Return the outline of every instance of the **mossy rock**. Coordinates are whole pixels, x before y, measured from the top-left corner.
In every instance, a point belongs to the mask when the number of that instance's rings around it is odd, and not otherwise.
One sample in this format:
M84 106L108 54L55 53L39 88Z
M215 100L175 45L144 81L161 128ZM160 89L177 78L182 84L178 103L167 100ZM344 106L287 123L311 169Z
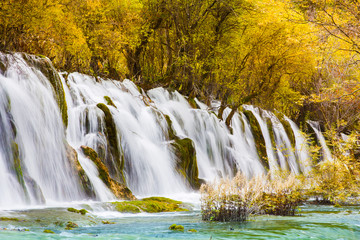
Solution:
M189 183L191 187L195 189L199 189L200 185L198 175L198 169L196 155L196 151L192 140L188 138L183 138L185 139L177 139L172 142L171 145L173 147L174 153L176 157L177 163L176 167L177 169L184 177Z
M53 234L56 233L51 230L47 229L46 229L42 232L47 233Z
M0 217L0 221L12 221L19 222L20 220L18 218L8 217Z
M110 151L110 154L107 154L108 158L103 159L108 168L110 172L111 177L120 182L126 185L125 177L123 173L124 167L124 157L122 153L122 149L119 148L120 145L118 139L116 126L110 110L106 105L102 103L98 103L97 106L104 114L105 128L105 132L109 147Z
M256 118L251 111L246 110L242 112L246 117L249 122L254 139L258 154L261 162L265 169L269 170L269 164L266 150L266 146L264 138L262 133L261 128Z
M117 211L125 213L135 213L146 212L151 213L168 212L189 211L181 206L182 202L162 197L149 197L151 198L146 198L139 200L132 201L112 202L112 203Z
M60 77L56 70L52 65L51 61L47 58L41 58L41 57L24 54L22 54L23 59L31 66L34 67L40 71L48 80L53 88L54 94L62 116L62 120L65 127L67 127L68 123L67 106L65 95L65 93Z
M199 109L200 108L196 102L194 98L190 97L188 97L187 100L190 106L195 109Z
M112 99L108 96L104 96L104 100L108 103L106 104L112 106L115 108L117 108L115 104L113 103Z
M7 69L6 65L2 62L0 62L0 74L4 75Z
M195 229L189 229L188 232L193 232L193 233L198 231Z
M109 174L108 169L98 156L98 155L92 148L85 146L81 146L81 148L83 152L88 158L94 162L97 167L99 175L99 177L105 184L114 194L117 198L123 199L127 199L131 200L136 199L134 195L131 192L125 185L118 182L111 178Z
M84 170L80 164L78 159L78 155L75 149L74 149L68 144L66 144L66 152L67 158L71 164L75 174L77 174L80 185L88 198L96 198L96 194L95 193L94 188L90 180Z
M169 228L170 230L179 231L184 231L184 227L182 225L172 224Z
M67 211L75 213L78 213L82 215L87 215L85 214L89 212L88 211L84 209L80 209L80 210L73 208L68 208Z
M104 220L101 222L104 224L115 224L115 222L112 222Z
M13 165L18 181L26 193L26 188L24 178L21 161L20 157L18 144L14 141L12 141L11 145L12 149L13 161L14 165Z
M179 136L178 138L172 126L172 121L168 115L164 114L165 119L167 123L168 129L167 135L168 135L169 140L174 140L179 139Z
M281 116L277 116L283 126L288 137L290 141L293 148L294 150L295 148L295 146L296 142L294 133L289 122L286 119L285 120L283 115L279 115Z
M78 224L75 223L71 221L68 221L66 225L66 229L65 227L66 230L71 230L75 228L78 228Z

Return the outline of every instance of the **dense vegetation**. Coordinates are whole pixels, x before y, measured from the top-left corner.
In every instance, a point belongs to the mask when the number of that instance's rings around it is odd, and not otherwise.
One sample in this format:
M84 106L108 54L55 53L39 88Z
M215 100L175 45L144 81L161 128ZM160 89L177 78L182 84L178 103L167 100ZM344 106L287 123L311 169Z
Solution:
M218 113L221 119L223 107L228 106L235 110L245 103L256 104L266 109L276 109L285 113L300 123L309 118L322 121L326 128L334 127L337 133L359 129L360 95L359 61L360 45L359 32L360 28L358 10L360 4L355 1L341 0L284 0L280 1L268 0L176 0L172 1L154 0L5 0L0 2L0 50L19 51L48 56L59 70L76 71L117 79L130 78L145 88L163 86L175 89L191 97L198 97L205 101L215 98L223 101ZM232 115L226 119L228 125Z
M201 190L202 196L201 200L202 216L202 220L213 221L246 221L250 214L266 214L286 216L290 215L293 216L298 206L304 199L300 191L300 181L293 175L285 177L265 175L255 177L248 180L243 174L239 173L231 180L223 179L217 183L202 185Z

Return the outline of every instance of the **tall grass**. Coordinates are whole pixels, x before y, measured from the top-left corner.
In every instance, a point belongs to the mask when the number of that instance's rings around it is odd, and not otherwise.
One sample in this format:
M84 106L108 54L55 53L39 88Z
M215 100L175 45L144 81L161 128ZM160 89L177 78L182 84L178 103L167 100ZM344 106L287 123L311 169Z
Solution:
M285 178L279 177L270 179L269 175L261 175L248 180L243 174L239 173L232 179L222 179L216 183L201 185L201 197L202 219L209 221L246 221L250 214L263 214L286 215L294 215L297 207L302 200L297 181L295 176L291 175Z

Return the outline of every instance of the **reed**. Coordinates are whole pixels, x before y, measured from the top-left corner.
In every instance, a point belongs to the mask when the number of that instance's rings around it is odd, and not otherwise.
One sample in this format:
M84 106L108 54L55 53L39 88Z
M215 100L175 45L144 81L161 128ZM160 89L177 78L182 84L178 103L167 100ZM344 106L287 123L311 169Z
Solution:
M246 221L251 214L293 215L294 215L298 206L302 201L300 190L296 177L291 175L284 178L280 177L272 178L268 175L261 175L248 180L243 174L239 173L232 179L222 179L218 182L201 185L201 201L202 219L208 221L240 221L238 222Z

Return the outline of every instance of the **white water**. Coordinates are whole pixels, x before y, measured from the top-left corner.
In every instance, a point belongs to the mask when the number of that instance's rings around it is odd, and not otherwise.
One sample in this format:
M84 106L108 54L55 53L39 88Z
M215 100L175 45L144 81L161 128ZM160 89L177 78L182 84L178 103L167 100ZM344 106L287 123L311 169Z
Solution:
M295 153L297 157L298 161L300 165L300 168L303 174L308 175L311 169L311 159L309 153L309 146L307 140L304 136L304 135L299 129L295 123L287 117L285 115L285 120L288 121L293 131L295 139Z
M6 104L9 100L8 113L4 113L4 108L0 110L2 116L11 116L16 129L17 135L10 141L16 141L19 147L22 171L26 188L21 192L18 184L8 184L9 181L14 182L14 173L10 172L13 155L9 153L9 148L3 155L3 149L0 153L0 158L2 161L1 171L6 173L0 174L7 180L1 181L0 186L1 191L5 191L5 194L1 196L2 201L6 201L8 205L14 205L26 203L38 203L42 197L47 201L67 201L79 199L83 197L76 180L73 174L69 163L66 158L66 153L64 144L65 136L60 114L50 84L45 77L39 72L29 67L19 54L12 56L0 56L3 58L8 57L9 66L5 75L0 77L0 87L2 90L2 97ZM7 131L3 139L13 137ZM5 128L9 131L9 123L5 123Z
M312 128L313 129L320 144L322 151L324 161L333 161L333 159L330 150L327 145L326 142L326 141L322 133L321 132L320 127L318 123L313 121L308 121L308 123Z
M266 122L266 118L264 118L260 115L260 111L259 109L252 106L246 105L248 106L244 106L244 109L251 111L257 120L260 126L263 136L265 143L267 156L269 164L269 171L272 172L276 172L280 170L280 168L276 158L273 145L271 139L269 130Z
M234 115L231 123L232 134L222 120L221 122L208 106L195 99L201 109L192 109L186 98L177 92L170 92L162 88L153 89L145 93L140 93L135 85L127 79L123 82L99 79L77 73L73 73L61 78L65 93L68 109L68 128L64 128L51 85L41 72L30 66L19 56L1 55L4 61L11 62L5 74L0 76L0 195L0 207L31 204L76 201L81 201L86 199L75 173L71 168L70 163L66 156L66 143L78 152L78 160L92 184L97 201L109 201L114 199L114 195L100 179L98 171L94 163L82 153L80 146L84 145L103 153L103 157L107 158L109 153L103 112L95 105L106 102L103 96L110 96L116 107L108 106L114 120L119 148L125 159L124 173L128 186L136 196L161 195L187 199L191 190L188 183L175 169L176 159L168 137L168 127L165 114L170 117L175 134L180 138L191 138L195 147L199 174L199 178L211 181L220 177L231 177L239 170L249 177L267 172L260 161L251 127L245 115L241 112ZM305 174L309 169L306 142L293 122L288 119L296 139L295 154L282 124L272 113L250 106L243 107L252 112L259 124L265 141L270 171L275 172L280 169L288 169L295 173L299 173L299 167ZM14 141L18 144L23 175L23 186L19 180L14 169L14 158L11 146ZM121 178L119 171L112 167L109 174L116 180ZM17 129L17 136L12 132L11 121ZM269 131L267 124L270 119L274 132ZM275 147L273 145L270 134L274 135ZM113 161L105 163L112 166L117 164ZM230 109L226 109L224 115L229 115ZM211 108L216 109L216 101Z

